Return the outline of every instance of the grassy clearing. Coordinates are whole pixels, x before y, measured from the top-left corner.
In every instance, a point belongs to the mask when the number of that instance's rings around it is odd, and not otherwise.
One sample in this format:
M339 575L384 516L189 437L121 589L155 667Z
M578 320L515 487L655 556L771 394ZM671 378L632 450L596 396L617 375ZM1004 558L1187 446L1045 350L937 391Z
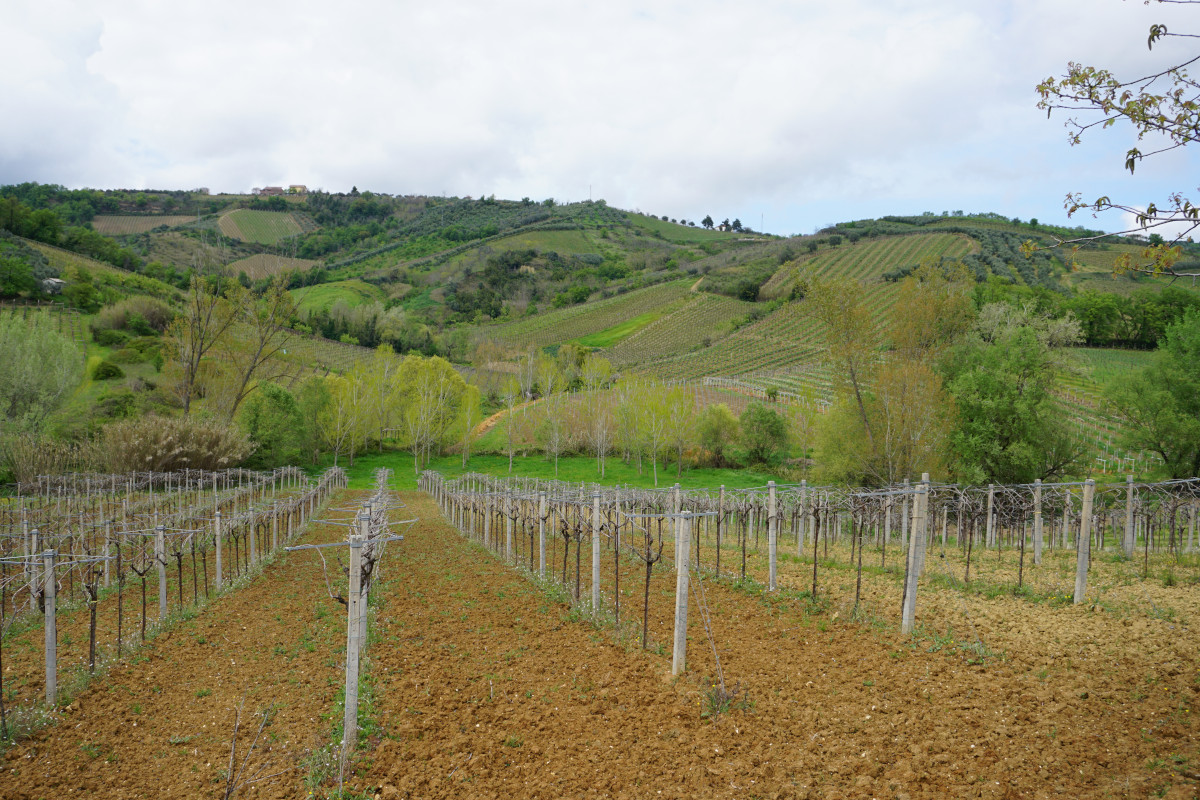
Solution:
M340 299L352 308L367 302L386 300L386 295L382 289L358 279L352 279L326 284L320 284L291 291L298 310L317 311L326 311Z
M581 337L576 340L579 344L589 347L602 348L609 347L621 341L663 316L661 311L651 311L632 318L620 324L600 332Z
M427 468L453 478L466 472L476 472L503 477L514 476L542 480L555 480L554 462L539 455L514 458L513 471L509 474L507 457L489 454L473 455L464 470L461 455L434 457ZM643 472L639 474L635 465L627 465L618 458L606 459L606 476L601 478L594 458L586 456L568 456L559 459L558 479L564 481L653 488L653 476L648 462L644 463ZM346 469L350 479L349 489L370 489L374 487L374 471L383 467L393 469L392 488L399 490L416 490L416 481L411 454L406 451L386 450L381 454L377 452L356 455L353 466L348 466L345 457L339 459L338 465ZM684 489L724 486L731 488L747 488L763 486L770 480L782 480L778 476L746 469L685 468L681 477L675 478L674 465L659 465L659 487L668 487L678 481ZM318 475L333 463L333 456L325 455L318 466L304 465L311 475Z

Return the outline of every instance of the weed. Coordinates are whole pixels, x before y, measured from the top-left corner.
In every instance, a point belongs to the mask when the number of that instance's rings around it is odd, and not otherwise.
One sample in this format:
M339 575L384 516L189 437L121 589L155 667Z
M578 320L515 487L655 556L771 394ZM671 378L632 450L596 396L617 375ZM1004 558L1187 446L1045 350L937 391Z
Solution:
M523 739L514 735L510 735L504 739L503 745L512 748L520 748L523 744Z
M196 691L196 698L203 698L212 695L213 691L211 688L204 688Z
M701 696L701 717L714 720L722 714L735 710L747 711L751 706L747 692L737 682L728 690L715 682Z

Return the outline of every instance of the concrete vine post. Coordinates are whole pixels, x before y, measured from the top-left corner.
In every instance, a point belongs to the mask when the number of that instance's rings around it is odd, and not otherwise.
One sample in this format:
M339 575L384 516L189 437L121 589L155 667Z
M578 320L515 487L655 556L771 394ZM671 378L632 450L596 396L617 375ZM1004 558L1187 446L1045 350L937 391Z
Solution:
M215 586L219 591L223 584L223 556L222 533L222 515L220 510L217 510L214 515L214 540L215 562Z
M55 569L56 553L53 549L42 554L43 570L44 631L45 653L45 701L49 707L57 704L57 642L56 619L56 573Z
M768 481L768 540L769 562L769 591L777 591L777 540L778 534L776 485L774 481Z
M601 527L600 512L600 491L593 491L592 502L592 535L591 539L592 545L592 614L598 614L600 609L600 590L601 570L600 547L600 531Z
M358 616L361 612L360 606L361 578L361 551L363 540L361 534L356 531L350 535L349 584L347 595L347 627L346 676L342 750L344 759L348 753L353 752L357 745L357 732L360 635L360 626Z
M1043 536L1042 501L1042 481L1038 478L1034 483L1033 537L1034 541L1034 564L1039 566L1042 562L1042 554L1044 545Z
M1082 506L1080 518L1080 533L1077 545L1077 565L1073 604L1082 604L1085 600L1087 584L1087 575L1090 559L1090 527L1095 487L1095 479L1088 479L1084 484Z
M158 579L159 619L161 621L167 616L167 567L165 545L165 527L161 524L155 526L155 544L154 555L157 569Z
M995 496L995 488L994 484L989 484L988 489L985 546L990 549L995 546L994 508Z
M1134 494L1133 475L1127 475L1126 484L1125 524L1123 542L1123 550L1126 558L1132 558L1135 545L1134 502Z
M928 498L928 484L922 482L917 488L917 495L913 507L913 515L912 538L908 552L902 612L902 634L907 635L912 633L915 621L916 594L921 563L920 545L917 543L924 538L925 504Z
M512 505L513 503L511 495L506 495L504 502L504 509L506 536L505 554L506 562L513 563L513 527L514 519L512 513Z
M807 479L802 479L801 484L799 502L799 528L797 536L797 550L796 554L798 558L803 556L803 549L806 538L806 521L807 494L808 490L807 483Z
M547 494L543 489L539 494L538 530L539 552L539 577L544 580L546 573L546 537L545 532L548 513L547 504Z
M684 517L676 517L681 532L678 559L676 563L677 574L673 652L672 663L672 675L677 676L686 669L686 644L688 617L688 583L689 571L688 566L690 534L690 520Z

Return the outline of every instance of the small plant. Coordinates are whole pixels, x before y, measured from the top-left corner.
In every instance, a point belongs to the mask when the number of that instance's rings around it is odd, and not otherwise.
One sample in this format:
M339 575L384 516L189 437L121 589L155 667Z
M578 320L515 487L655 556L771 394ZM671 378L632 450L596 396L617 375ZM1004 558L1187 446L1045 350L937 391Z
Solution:
M512 748L520 748L523 744L523 739L514 735L510 735L504 739L503 745Z
M99 745L89 742L82 742L80 745L80 749L91 759L99 758L101 754L101 749Z
M735 710L747 711L750 707L748 693L737 683L728 689L715 682L703 694L701 698L701 717L713 720L722 714Z
M212 695L213 691L211 688L204 688L196 691L196 698L203 698Z

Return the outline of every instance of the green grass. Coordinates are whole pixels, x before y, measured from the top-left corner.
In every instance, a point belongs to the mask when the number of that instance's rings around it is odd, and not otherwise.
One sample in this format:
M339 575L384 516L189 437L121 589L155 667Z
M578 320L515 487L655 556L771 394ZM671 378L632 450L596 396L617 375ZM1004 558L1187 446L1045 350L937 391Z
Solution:
M245 241L263 244L275 244L283 239L300 234L302 230L299 224L290 213L238 209L220 218L219 225L221 231L224 235Z
M600 348L609 347L619 342L658 319L662 316L662 311L651 311L637 316L610 328L596 333L581 337L576 340L579 344L589 347Z
M291 292L296 304L297 310L318 311L327 311L336 301L341 300L351 307L374 301L382 301L387 298L383 290L376 286L357 279L351 279L330 283L322 284L296 289Z
M639 475L635 466L625 464L618 458L606 459L606 476L601 480L595 459L587 456L570 456L559 459L559 480L650 488L654 486L650 465L645 463L643 473ZM417 487L411 455L406 451L386 450L382 454L374 452L356 456L353 467L348 467L344 456L338 463L349 473L351 489L370 489L374 487L374 471L384 466L393 470L392 487L399 490L411 490ZM721 485L731 488L747 488L764 486L768 480L781 480L779 476L743 469L685 468L682 476L676 480L674 465L659 465L659 487L669 487L678 480L682 488L715 488ZM464 471L460 454L435 457L426 467L452 478L467 472L476 472L502 477L509 477L507 456L486 454L472 456ZM514 458L512 476L548 480L554 480L554 462L539 455ZM320 465L304 467L314 477L333 464L332 456L324 456Z
M630 213L629 217L635 225L654 234L658 234L668 241L683 243L693 243L743 238L754 234L708 230L698 226L693 228L646 215Z

